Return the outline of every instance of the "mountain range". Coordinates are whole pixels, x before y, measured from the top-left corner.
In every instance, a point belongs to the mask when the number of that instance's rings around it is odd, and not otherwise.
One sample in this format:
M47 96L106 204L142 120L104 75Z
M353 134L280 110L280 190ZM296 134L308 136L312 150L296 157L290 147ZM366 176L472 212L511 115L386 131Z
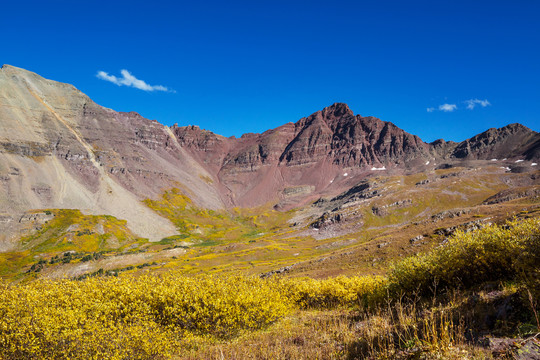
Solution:
M178 233L177 228L167 219L144 204L143 199L156 199L169 189L177 188L198 207L212 210L271 206L276 210L283 211L308 205L321 198L338 196L375 177L408 175L458 167L471 168L496 166L504 172L517 173L532 171L540 159L540 134L518 123L491 129L459 143L442 140L427 143L392 124L370 116L355 115L346 104L336 103L299 120L258 134L244 134L239 138L222 136L195 126L166 126L133 112L125 113L102 107L71 85L49 80L29 71L5 64L0 70L0 249L10 249L22 233L21 219L35 209L80 209L84 214L108 215L127 220L128 227L136 235L155 241Z

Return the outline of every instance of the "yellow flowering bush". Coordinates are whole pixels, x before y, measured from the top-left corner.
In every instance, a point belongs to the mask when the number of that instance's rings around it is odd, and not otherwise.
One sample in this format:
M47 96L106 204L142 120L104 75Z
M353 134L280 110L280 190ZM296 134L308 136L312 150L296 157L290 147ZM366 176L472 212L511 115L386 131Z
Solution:
M284 292L301 308L332 308L338 306L360 306L369 305L384 297L386 286L386 278L379 276L372 276L352 277L341 276L322 280L317 280L309 278L297 279L288 279L283 281Z
M417 291L424 294L430 292L434 286L455 288L468 287L488 281L512 280L518 277L519 273L536 272L540 266L535 257L540 246L540 218L517 221L510 221L503 225L492 225L477 231L467 233L459 231L449 239L447 243L434 249L430 252L405 259L395 265L391 270L389 276L390 289L395 293L411 293Z
M219 278L221 277L204 276L189 278L180 278L168 275L161 277L147 277L142 281L147 289L146 294L142 298L152 308L152 314L158 323L169 328L183 329L196 333L229 336L242 329L258 329L283 317L291 309L292 304L287 297L282 296L274 281L239 276Z
M180 351L192 336L209 336L225 338L237 335L240 331L259 329L278 320L296 308L329 308L337 306L355 306L375 300L386 282L380 277L341 277L325 280L303 279L264 279L241 276L218 277L214 276L187 277L176 274L167 274L159 276L146 276L97 277L84 280L36 281L22 285L1 284L0 295L0 359L147 359L166 358Z
M158 326L152 319L142 303L137 301L134 295L115 298L113 288L123 285L116 279L92 279L85 282L65 281L52 282L44 281L22 286L11 286L3 285L0 295L0 358L11 359L67 359L74 358L97 359L109 358L113 359L134 358L138 359L155 358L157 354L165 355L170 352L173 338L169 330ZM132 292L126 289L125 294Z
M93 278L82 281L67 280L57 281L38 281L23 285L0 285L0 359L7 359L153 359L170 355L174 351L178 351L182 339L193 334L209 334L220 337L231 336L243 329L258 329L284 316L292 307L292 303L279 292L273 281L242 277L219 278L207 276L191 278L175 275L108 278Z

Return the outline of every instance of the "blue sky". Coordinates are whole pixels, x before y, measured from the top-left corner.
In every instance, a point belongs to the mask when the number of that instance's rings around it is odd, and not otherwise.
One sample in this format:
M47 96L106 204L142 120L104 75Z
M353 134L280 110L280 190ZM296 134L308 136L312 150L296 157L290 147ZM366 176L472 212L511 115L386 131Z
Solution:
M165 124L196 125L226 136L263 131L306 116L335 102L346 102L356 114L375 116L391 122L429 142L439 138L460 141L487 129L518 122L540 132L540 0L482 1L229 1L61 1L44 1L3 2L0 11L0 62L28 69L48 78L73 84L99 104L120 111L134 111ZM129 72L127 81L120 72L124 69ZM144 83L129 80L129 74Z

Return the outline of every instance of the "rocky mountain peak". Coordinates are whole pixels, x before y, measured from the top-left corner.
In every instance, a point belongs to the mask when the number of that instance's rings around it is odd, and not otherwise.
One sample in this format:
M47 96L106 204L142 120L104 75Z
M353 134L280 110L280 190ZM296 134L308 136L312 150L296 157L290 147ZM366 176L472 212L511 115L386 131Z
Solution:
M540 140L540 134L518 123L514 123L500 128L491 128L482 133L477 135L458 144L452 154L454 158L480 159L503 158L509 158L523 154L530 154L534 147L536 149Z
M497 130L501 131L499 132L508 133L513 133L522 132L531 133L529 132L535 133L531 129L519 123L513 123L508 125L507 125Z
M334 103L333 105L326 107L321 111L323 118L328 119L336 118L340 118L346 116L354 116L354 115L353 111L349 108L347 104L343 103Z

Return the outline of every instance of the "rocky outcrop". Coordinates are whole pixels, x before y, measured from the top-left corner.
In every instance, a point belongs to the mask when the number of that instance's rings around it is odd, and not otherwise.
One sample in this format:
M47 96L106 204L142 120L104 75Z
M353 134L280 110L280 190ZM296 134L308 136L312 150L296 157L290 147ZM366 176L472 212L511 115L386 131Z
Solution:
M437 158L444 159L449 157L458 144L458 143L451 141L446 141L443 139L438 139L429 144L430 146L430 151L436 159Z
M182 127L180 127L176 124L171 127L171 130L177 139L180 146L191 150L192 154L197 155L197 160L215 172L219 171L223 163L225 157L229 151L232 140L215 134L211 132L194 125Z
M435 230L434 232L436 235L440 235L445 236L447 241L448 237L452 236L459 230L463 231L463 232L467 233L481 229L492 224L489 220L489 218L485 218L487 219L482 219L471 221L458 225L446 228L440 228Z

